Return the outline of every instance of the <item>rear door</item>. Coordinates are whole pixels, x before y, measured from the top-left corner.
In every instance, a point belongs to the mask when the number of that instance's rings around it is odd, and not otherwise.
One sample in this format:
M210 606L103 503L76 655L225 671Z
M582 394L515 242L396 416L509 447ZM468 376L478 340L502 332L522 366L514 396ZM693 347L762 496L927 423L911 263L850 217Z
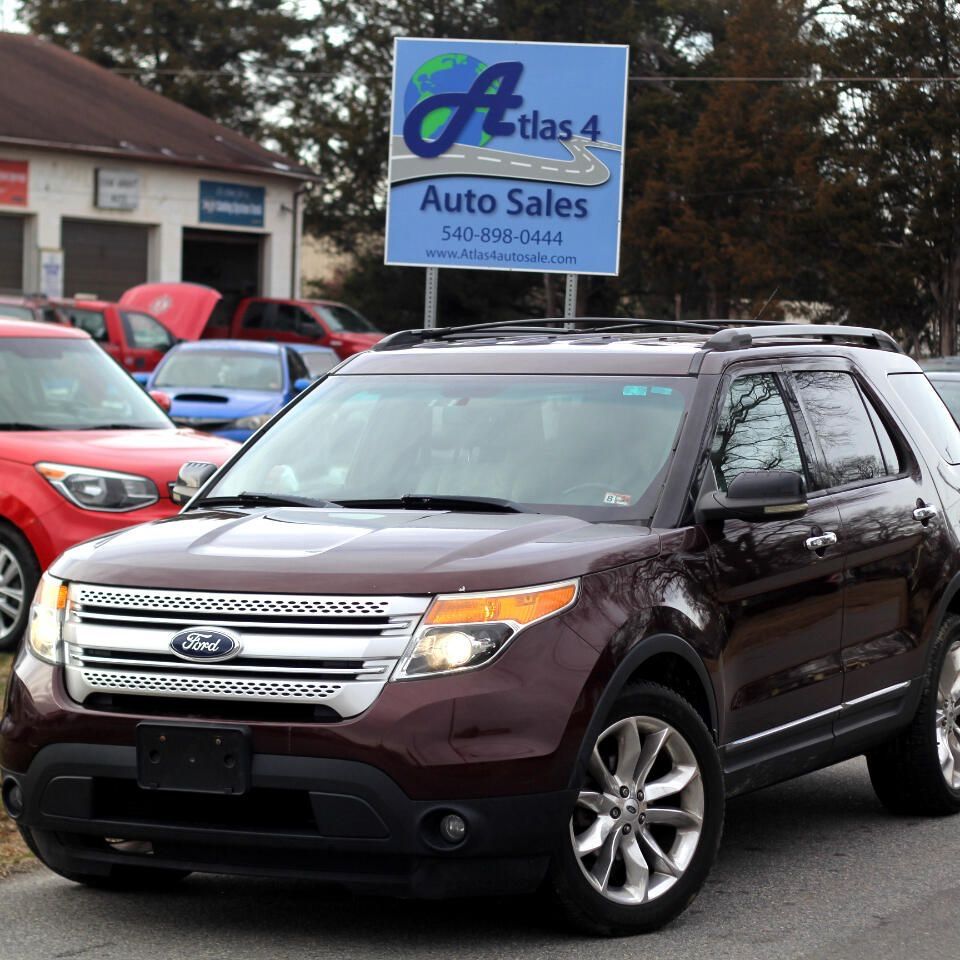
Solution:
M726 720L721 735L727 746L725 763L728 771L799 747L828 749L832 741L832 720L842 697L841 641L843 552L834 544L819 548L812 538L837 536L840 523L839 509L831 497L823 496L811 501L809 511L801 518L752 523L733 520L704 528L709 541L707 563L717 615L726 625L720 656ZM744 470L790 469L811 479L800 424L784 390L780 367L737 365L737 373L724 378L710 453L716 483L722 490Z
M923 673L921 635L931 602L931 591L938 579L939 557L944 556L944 524L934 483L883 401L853 364L840 360L791 364L789 380L810 427L817 462L812 471L815 496L827 496L837 504L841 519L840 541L845 557L844 620L842 638L844 724L864 723L876 712L883 713L906 694L904 683Z

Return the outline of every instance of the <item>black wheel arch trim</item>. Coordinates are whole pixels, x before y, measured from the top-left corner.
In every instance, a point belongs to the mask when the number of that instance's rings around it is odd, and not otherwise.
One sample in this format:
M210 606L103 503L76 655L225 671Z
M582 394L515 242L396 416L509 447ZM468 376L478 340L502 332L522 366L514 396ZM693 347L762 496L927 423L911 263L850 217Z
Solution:
M938 600L933 612L927 621L927 628L923 640L926 649L924 653L925 660L928 670L933 648L933 641L948 615L950 605L960 594L960 573L956 573L951 579Z
M691 666L697 675L706 698L710 717L710 733L716 743L718 732L716 693L708 671L700 656L689 642L674 634L661 633L652 635L638 642L631 647L613 672L596 706L583 738L569 783L570 788L578 788L583 773L586 769L591 750L613 705L637 670L646 662L656 656L667 653L678 656Z

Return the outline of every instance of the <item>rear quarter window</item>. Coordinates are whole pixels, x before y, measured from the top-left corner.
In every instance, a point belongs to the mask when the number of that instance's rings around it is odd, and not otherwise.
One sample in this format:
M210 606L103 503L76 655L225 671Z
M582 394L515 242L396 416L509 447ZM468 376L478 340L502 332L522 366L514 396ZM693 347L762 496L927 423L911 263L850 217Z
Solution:
M926 376L920 372L903 374L890 374L889 379L893 387L928 439L938 451L942 458L952 464L960 464L960 430L950 412Z

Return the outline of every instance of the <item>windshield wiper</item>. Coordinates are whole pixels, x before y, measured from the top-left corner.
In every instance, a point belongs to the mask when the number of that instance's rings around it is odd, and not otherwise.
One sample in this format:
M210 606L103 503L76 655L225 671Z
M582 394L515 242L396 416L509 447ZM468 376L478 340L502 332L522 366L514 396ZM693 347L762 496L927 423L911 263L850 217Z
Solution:
M325 500L287 495L276 495L264 493L248 492L241 492L240 494L229 496L216 496L204 498L191 506L194 508L212 506L302 506L317 508L327 508L341 505Z
M71 427L55 426L24 422L7 422L5 423L0 423L0 430L5 431L39 431L62 430L67 430Z
M163 429L155 426L126 423L105 423L101 424L78 426L70 429L89 431L100 430L126 430L149 429Z
M482 512L513 513L532 512L514 502L505 499L451 495L424 495L408 494L399 498L344 500L334 501L337 505L348 508L373 509L387 509L394 508L410 510L430 510L460 512Z

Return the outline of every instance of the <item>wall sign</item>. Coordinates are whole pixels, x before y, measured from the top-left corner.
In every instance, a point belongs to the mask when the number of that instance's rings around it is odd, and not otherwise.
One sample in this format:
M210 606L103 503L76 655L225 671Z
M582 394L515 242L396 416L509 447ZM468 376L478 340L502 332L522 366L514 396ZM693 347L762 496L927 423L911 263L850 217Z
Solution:
M223 182L200 180L199 217L200 222L238 226L263 227L265 210L265 188Z
M628 48L624 46L399 38L395 42L386 251L386 264L593 274L618 273Z
M26 207L28 203L28 189L29 163L25 161L0 160L0 205Z
M52 299L62 299L64 289L64 254L62 249L40 249L41 292L46 296Z
M135 210L139 204L140 178L139 174L127 171L103 169L98 168L95 173L95 206L102 209L125 210Z

